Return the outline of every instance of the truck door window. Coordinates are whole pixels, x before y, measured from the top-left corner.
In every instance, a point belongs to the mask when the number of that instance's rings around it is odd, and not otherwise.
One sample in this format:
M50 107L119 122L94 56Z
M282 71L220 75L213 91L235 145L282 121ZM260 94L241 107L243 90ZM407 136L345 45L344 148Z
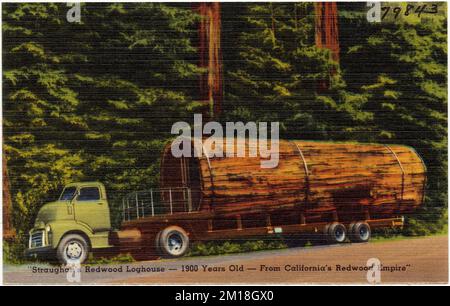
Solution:
M96 187L85 187L80 189L80 193L77 199L77 201L87 201L100 200L100 193L98 188Z
M68 187L64 189L60 197L60 200L63 201L68 201L72 200L74 196L76 191L76 187Z

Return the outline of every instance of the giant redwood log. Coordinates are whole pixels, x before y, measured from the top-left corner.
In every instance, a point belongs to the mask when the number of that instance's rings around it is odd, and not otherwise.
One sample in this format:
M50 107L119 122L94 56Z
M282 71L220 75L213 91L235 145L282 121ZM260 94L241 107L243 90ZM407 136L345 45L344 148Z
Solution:
M379 217L388 217L413 212L423 201L426 176L426 168L422 160L413 148L401 145L393 145L304 141L288 141L282 140L279 144L279 162L276 168L261 168L261 157L208 157L204 153L201 157L183 158L174 158L169 144L165 149L162 157L161 172L161 187L190 187L193 194L193 207L205 211L213 211L217 213L250 213L267 212L282 209L297 209L313 216L320 218L330 213L337 214L341 220L356 218L356 214L368 214ZM247 140L246 156L249 151Z

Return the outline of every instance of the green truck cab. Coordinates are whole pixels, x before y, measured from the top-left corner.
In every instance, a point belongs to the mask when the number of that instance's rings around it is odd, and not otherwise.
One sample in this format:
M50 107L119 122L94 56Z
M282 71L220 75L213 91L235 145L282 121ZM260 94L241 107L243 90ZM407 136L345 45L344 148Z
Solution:
M26 254L31 257L52 256L56 256L60 262L68 262L73 261L84 262L86 259L90 250L95 249L109 248L109 235L111 228L109 207L105 188L103 184L98 182L69 183L63 190L58 200L44 205L40 210L36 218L34 226L29 233L29 244Z
M90 253L116 254L120 252L133 253L135 258L146 258L154 256L179 257L186 253L189 245L189 232L186 230L191 228L191 223L198 223L197 218L205 215L191 208L191 190L187 188L167 188L133 192L125 196L122 200L122 223L120 229L112 232L109 206L104 185L99 182L81 182L66 185L57 201L45 204L38 212L34 226L29 233L29 246L25 252L28 257L51 259L57 258L61 264L84 263Z

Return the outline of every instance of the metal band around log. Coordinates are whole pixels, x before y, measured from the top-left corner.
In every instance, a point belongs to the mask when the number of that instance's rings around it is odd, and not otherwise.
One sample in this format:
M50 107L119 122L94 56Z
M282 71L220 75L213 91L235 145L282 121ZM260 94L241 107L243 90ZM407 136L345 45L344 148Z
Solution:
M210 174L211 190L213 196L211 198L211 204L212 204L214 197L215 192L214 181L214 176L210 160L208 154L207 150L204 147L203 142L201 142L202 149L207 161L208 169ZM195 150L195 147L194 148Z
M411 148L420 159L422 164L424 168L424 178L423 182L422 195L421 204L423 204L425 199L425 195L427 180L427 171L428 173L427 167L422 157L421 156L415 149Z
M401 170L402 174L402 178L401 193L401 200L403 200L404 188L405 175L405 171L401 162L396 153L387 145L384 146L390 151L397 161L398 164Z
M305 191L305 202L309 201L308 200L309 188L309 171L307 163L302 151L298 145L293 141L291 141L295 146L300 156L304 166L305 178L305 184L306 182Z

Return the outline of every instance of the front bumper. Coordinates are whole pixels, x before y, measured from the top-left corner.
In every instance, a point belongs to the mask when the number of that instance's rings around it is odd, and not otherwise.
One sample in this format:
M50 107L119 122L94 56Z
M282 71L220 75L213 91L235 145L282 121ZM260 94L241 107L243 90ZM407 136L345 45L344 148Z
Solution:
M55 249L51 246L44 246L46 247L33 248L29 249L31 248L25 250L25 255L27 258L42 259L52 259L54 258L56 253Z

